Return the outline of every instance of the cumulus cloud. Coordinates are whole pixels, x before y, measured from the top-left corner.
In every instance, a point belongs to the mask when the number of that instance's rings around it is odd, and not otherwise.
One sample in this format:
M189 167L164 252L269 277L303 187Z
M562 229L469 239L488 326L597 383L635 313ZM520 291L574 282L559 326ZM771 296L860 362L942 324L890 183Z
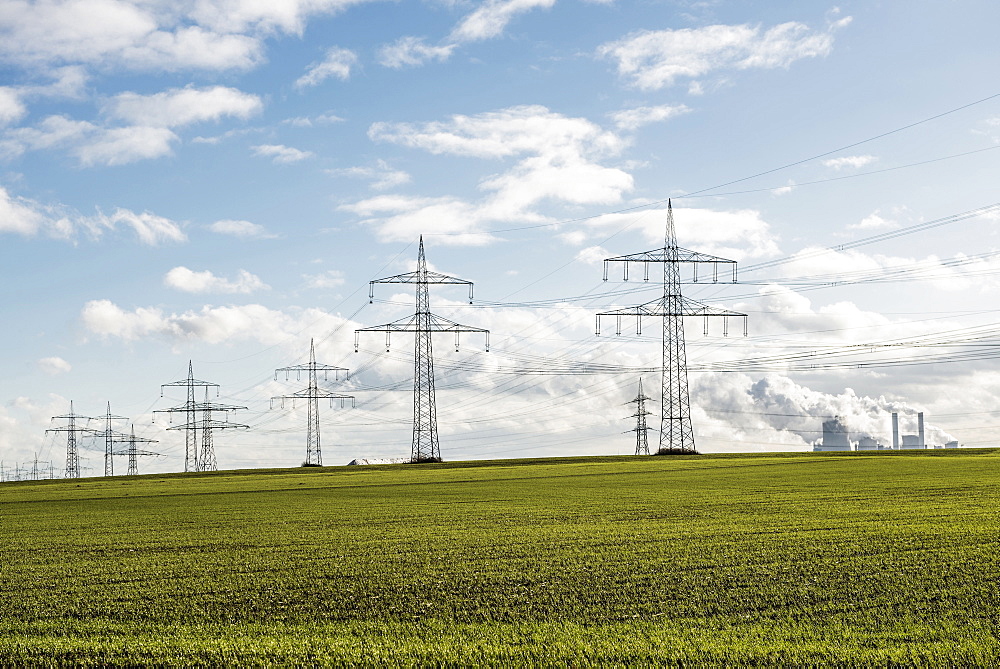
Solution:
M143 244L154 246L169 242L177 243L186 241L187 237L178 223L164 217L147 212L137 213L127 209L119 208L110 216L100 215L99 220L106 227L112 228L121 225L131 228Z
M339 270L330 270L316 275L304 275L306 288L317 289L330 289L338 287L344 284L346 280L343 272Z
M260 112L263 106L259 97L233 88L216 86L200 89L191 87L169 90L150 95L141 95L130 91L113 97L104 107L104 113L113 118L125 121L133 125L164 128L181 126L202 121L216 121L223 117L233 117L245 119Z
M246 70L263 61L265 40L274 33L301 34L311 16L334 14L348 7L369 0L286 0L271 2L251 0L201 0L184 4L155 0L140 3L123 0L47 0L43 2L8 2L0 16L0 60L27 66L73 64L141 70L172 71L192 69L201 70Z
M378 190L384 190L411 182L411 177L407 172L394 169L383 160L377 160L375 167L364 167L360 166L331 170L327 171L330 175L365 179L371 181L371 188Z
M54 227L54 220L40 203L24 198L12 196L5 188L0 187L0 232L15 233L27 236L34 235L44 228L49 227Z
M685 105L660 105L652 107L640 107L616 112L610 115L618 128L627 131L634 131L645 125L664 121L679 115L690 112L690 108Z
M847 168L856 169L872 163L878 159L874 156L868 155L859 155L857 156L847 156L824 160L822 164L825 166L830 167L838 171Z
M14 89L10 87L0 87L0 126L6 125L18 121L26 114L27 110L20 97L19 93Z
M763 30L761 26L739 25L714 25L692 29L640 31L599 47L597 53L601 57L610 59L616 63L618 74L640 89L653 90L671 86L680 78L693 79L721 70L730 70L787 68L798 59L826 56L832 51L835 29L848 24L849 17L833 25L825 32L815 32L802 23L788 22Z
M25 198L11 196L7 190L0 186L0 232L9 232L30 236L41 233L52 237L71 240L81 231L96 240L105 232L123 226L132 230L142 244L154 246L169 242L184 242L187 238L179 224L166 218L148 212L138 213L118 207L110 216L100 212L92 216L85 216L58 205L47 205Z
M443 243L482 244L492 241L492 237L479 231L488 222L537 222L549 220L536 209L546 201L577 205L615 203L633 187L632 176L621 169L601 164L604 160L617 156L626 144L622 138L585 119L566 117L541 106L520 106L473 116L455 115L447 121L421 124L399 123L377 123L370 126L369 135L374 141L389 142L438 154L505 160L513 162L505 171L485 177L478 185L485 197L474 202L448 196L428 198L385 195L343 205L342 209L367 218L366 222L377 227L382 238L388 240L411 239L415 232L446 234Z
M780 254L776 236L758 211L749 209L721 211L708 209L679 207L673 210L679 245L706 253L740 261L745 259L771 257ZM608 214L590 219L584 223L590 230L620 229L630 225L641 230L649 243L663 245L667 218L667 209L648 209L640 213Z
M72 365L65 360L59 357L47 357L38 360L37 363L40 370L47 375L53 376L71 371Z
M457 46L453 44L436 46L426 44L422 38L411 36L406 36L389 45L385 45L379 49L378 56L379 63L384 66L396 69L421 65L432 60L443 61L448 59Z
M214 275L210 270L194 271L182 266L178 266L170 270L164 277L164 285L184 292L197 293L224 293L247 294L269 288L259 277L245 270L240 270L235 280L230 280Z
M276 235L268 233L264 226L243 220L229 220L227 219L214 222L208 226L212 232L244 238L257 238L261 239L270 238L275 238Z
M446 39L437 45L426 44L424 37L404 36L394 43L382 46L379 50L379 63L387 67L398 68L419 66L431 61L446 61L461 44L495 38L502 34L508 25L517 15L537 9L547 9L555 5L555 0L487 0L461 20L453 29Z
M350 77L351 69L357 62L358 58L355 53L347 49L332 46L327 52L323 61L311 64L307 69L306 73L295 82L295 87L302 88L316 86L332 76L346 82Z
M545 9L551 8L555 4L555 0L487 0L471 13L462 19L452 32L448 40L455 42L468 42L489 39L499 36L513 19L519 14L540 8Z
M882 216L880 210L877 210L856 224L851 224L847 226L847 230L859 230L864 231L893 229L899 227L899 223L894 220L888 219Z
M312 157L314 154L308 151L304 151L283 145L258 145L251 147L255 155L272 158L273 162L277 164L291 164Z
M6 153L16 155L28 150L66 149L84 166L104 165L109 166L123 165L142 160L162 157L172 154L172 144L180 139L170 129L161 127L134 126L106 128L86 121L76 121L63 116L48 116L36 127L17 128L7 133L4 148Z
M236 306L206 306L199 310L180 313L167 313L158 308L143 307L127 310L106 299L88 301L81 312L81 320L87 331L103 338L114 338L131 341L152 337L174 342L197 340L215 344L233 341L252 341L268 345L286 342L307 328L331 330L344 323L344 319L330 315L317 309L309 309L296 313L286 313L255 304Z

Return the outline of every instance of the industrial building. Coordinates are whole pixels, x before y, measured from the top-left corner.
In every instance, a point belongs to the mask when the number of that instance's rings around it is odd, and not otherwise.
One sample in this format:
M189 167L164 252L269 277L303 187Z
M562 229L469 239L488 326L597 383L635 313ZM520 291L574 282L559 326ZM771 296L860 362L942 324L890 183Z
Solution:
M900 434L898 413L894 412L891 415L892 443L891 447L880 443L876 438L866 434L859 435L856 442L851 442L848 428L844 421L838 416L822 423L823 438L812 445L815 452L846 451L901 450L924 449L928 448L925 438L924 415L921 411L917 416L917 434ZM959 448L959 443L955 441L950 441L942 446L930 446L930 448Z

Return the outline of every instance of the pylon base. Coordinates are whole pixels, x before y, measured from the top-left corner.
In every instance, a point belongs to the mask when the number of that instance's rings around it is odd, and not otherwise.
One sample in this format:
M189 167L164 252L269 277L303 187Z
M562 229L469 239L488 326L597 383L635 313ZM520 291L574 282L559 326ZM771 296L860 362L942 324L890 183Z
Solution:
M694 449L688 449L678 448L676 449L659 449L654 455L660 456L681 455L699 455L698 451Z

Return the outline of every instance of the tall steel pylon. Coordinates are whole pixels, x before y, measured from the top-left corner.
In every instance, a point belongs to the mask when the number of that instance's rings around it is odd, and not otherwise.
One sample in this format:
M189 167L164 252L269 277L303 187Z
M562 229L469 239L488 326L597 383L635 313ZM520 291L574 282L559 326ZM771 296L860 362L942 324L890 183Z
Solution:
M218 390L219 384L198 380L193 377L193 363L189 361L188 378L161 385L161 398L163 394L163 388L172 387L186 387L187 398L184 404L162 410L157 410L153 413L184 414L186 419L184 424L172 426L168 430L185 430L185 472L198 471L217 471L212 432L217 429L249 429L249 426L213 419L213 412L226 412L239 409L247 409L243 406L231 405L210 402L208 398L208 389L214 386ZM205 388L205 402L196 402L195 391L200 387ZM202 434L201 455L198 451L198 432L200 428ZM197 418L201 411L201 421Z
M389 351L391 332L415 332L414 357L413 428L411 462L428 462L441 461L436 410L432 342L432 332L451 332L455 334L455 344L458 351L460 332L481 332L486 334L486 350L489 351L489 330L462 325L431 313L429 305L429 284L469 285L469 300L471 305L473 297L473 282L427 270L423 240L421 235L418 256L418 266L416 271L370 281L370 301L373 301L374 283L416 284L416 310L414 315L388 324L357 329L355 333L355 351L359 350L359 332L386 332L386 350Z
M158 456L161 454L143 450L138 450L136 447L137 443L156 443L156 440L140 437L136 437L135 432L134 425L132 425L130 434L127 438L128 447L126 453L128 457L128 465L127 476L133 476L138 475L138 469L137 464L138 456Z
M65 478L79 478L81 473L79 457L79 439L82 434L96 434L93 429L79 427L77 421L82 420L89 421L93 418L76 414L73 408L73 402L71 401L69 414L52 417L52 420L66 420L68 424L64 427L46 429L46 433L66 432L67 440Z
M107 402L107 414L101 417L105 422L104 430L96 431L93 436L97 438L104 438L105 444L105 453L104 457L105 465L105 476L114 476L113 467L114 443L123 443L128 436L123 433L113 430L113 420L128 420L127 417L112 415L110 408L110 402Z
M628 280L628 263L644 263L644 280L649 280L649 263L663 264L663 297L641 305L597 313L597 334L600 334L600 316L616 316L616 334L621 334L621 316L636 316L637 330L641 333L641 316L656 316L662 318L661 432L658 453L696 453L696 448L691 420L684 332L683 316L701 316L704 320L704 334L708 333L708 317L724 317L724 335L728 335L728 318L733 317L743 318L745 336L746 332L746 314L713 307L681 296L680 264L692 264L694 268L694 282L698 281L697 269L699 264L711 264L713 268L713 283L719 280L718 265L730 265L732 269L732 283L736 282L737 262L678 247L671 203L668 199L667 217L664 248L605 259L604 280L608 279L608 262L620 262L624 263L624 279Z
M339 380L339 372L343 371L349 377L349 369L317 363L315 357L314 339L310 339L309 363L275 369L275 381L279 372L286 372L286 381L291 373L295 372L299 380L303 371L307 373L308 381L308 388L290 394L272 398L272 404L275 399L286 400L307 399L307 422L306 465L322 466L322 460L319 403L319 398L329 398L332 407L334 399L341 399L342 406L345 399L351 399L354 407L354 396L340 394L318 387L318 373L323 372L324 381L328 381L328 372L333 371L335 375L335 380Z
M628 432L636 432L636 448L635 455L649 455L648 436L649 427L647 425L646 417L652 415L645 407L645 402L653 398L644 395L642 388L642 380L640 377L638 387L638 396L625 404L636 404L636 413L629 417L636 418L636 427Z

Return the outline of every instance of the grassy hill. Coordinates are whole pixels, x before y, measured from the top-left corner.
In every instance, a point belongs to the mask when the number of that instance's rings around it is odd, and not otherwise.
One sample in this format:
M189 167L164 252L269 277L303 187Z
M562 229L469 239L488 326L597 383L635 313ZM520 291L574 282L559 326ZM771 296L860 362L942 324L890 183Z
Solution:
M1000 664L1000 452L958 450L899 453L729 455L662 458L615 457L252 471L11 483L0 485L0 657L7 663L340 663L378 660L387 663L628 664L656 662Z

